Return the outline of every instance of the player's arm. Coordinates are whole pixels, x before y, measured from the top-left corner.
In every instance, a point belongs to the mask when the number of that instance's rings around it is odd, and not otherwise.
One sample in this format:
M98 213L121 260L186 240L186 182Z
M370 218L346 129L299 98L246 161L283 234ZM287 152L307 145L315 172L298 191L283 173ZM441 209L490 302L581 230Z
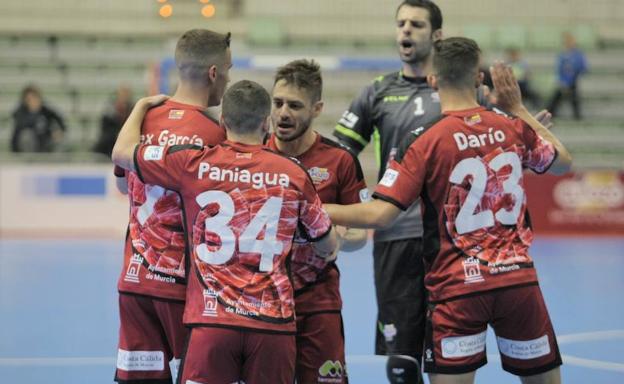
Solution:
M372 107L374 99L374 83L364 89L357 98L353 100L348 110L345 111L335 127L333 134L339 141L353 151L354 153L359 154L366 146L369 142L373 132L372 111Z
M357 157L352 151L345 149L345 153L340 158L340 162L338 166L338 204L353 204L369 200L369 195L361 165ZM365 246L368 239L368 232L366 229L337 226L335 228L339 238L341 251L352 252L360 249Z
M406 210L412 203L418 199L425 177L427 166L423 150L427 145L416 141L420 134L412 133L404 138L399 147L396 157L392 160L378 184L373 195L374 200L358 204L344 205L326 204L325 208L335 224L359 228L381 228L386 227L392 223L402 210Z
M522 102L520 90L516 80L510 67L498 62L490 69L493 83L498 93L498 101L501 106L521 119L525 122L541 137L552 144L557 152L557 156L549 168L549 172L555 174L562 174L570 170L572 162L571 155L562 143L528 111Z
M319 197L307 172L301 169L306 178L302 190L303 200L300 206L299 215L299 232L312 246L316 254L328 260L332 260L337 256L338 240L330 219L326 212L323 208Z
M360 228L382 228L391 224L401 211L397 206L389 202L380 199L376 199L369 202L347 205L325 204L324 207L334 224L351 227Z
M134 156L135 147L140 143L140 132L143 119L148 109L165 101L169 97L165 95L156 95L140 99L135 105L129 116L120 131L112 152L112 162L116 165L127 170L135 171Z

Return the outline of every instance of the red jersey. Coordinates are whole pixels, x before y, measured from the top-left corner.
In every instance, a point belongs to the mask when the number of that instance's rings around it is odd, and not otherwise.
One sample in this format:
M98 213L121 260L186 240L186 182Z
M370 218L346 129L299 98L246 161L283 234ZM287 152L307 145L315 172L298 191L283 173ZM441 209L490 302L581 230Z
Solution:
M165 189L157 185L144 184L134 172L127 172L130 207L129 229L126 238L124 254L124 265L118 284L119 291L175 300L184 300L186 291L185 242L180 197L176 192ZM169 100L163 104L150 109L144 118L141 131L141 143L162 146L179 144L212 145L225 141L225 131L215 122L209 118L201 107L179 103Z
M556 152L552 144L544 140L527 124L496 109L492 111L481 108L446 113L430 126L414 129L404 141L398 155L377 186L374 196L390 202L403 209L407 208L419 195L423 198L424 248L427 271L425 281L431 302L498 288L537 282L537 277L528 250L533 238L529 223L523 179L523 169L528 168L538 173L544 173L554 161Z
M304 153L296 157L307 170L323 203L348 204L354 204L368 199L368 193L359 161L346 147L322 136L317 134L315 143ZM316 255L312 246L304 239L295 239L292 252L291 270L295 292L296 313L304 313L341 310L342 304L339 288L339 270L334 262L328 263L322 258ZM269 148L279 151L275 142L275 138L273 134L267 144Z
M293 291L287 264L296 230L311 241L319 240L331 230L331 223L305 170L293 160L277 154L261 145L246 145L227 141L216 147L179 146L165 147L138 145L135 160L137 173L145 182L178 191L182 199L191 252L191 268L184 319L185 324L223 326L291 333L295 332Z

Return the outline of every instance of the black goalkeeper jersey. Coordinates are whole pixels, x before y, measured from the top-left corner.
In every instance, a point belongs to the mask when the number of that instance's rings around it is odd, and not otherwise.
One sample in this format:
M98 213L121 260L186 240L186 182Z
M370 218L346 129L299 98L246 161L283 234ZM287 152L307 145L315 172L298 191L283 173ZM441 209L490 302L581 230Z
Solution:
M400 142L411 131L419 127L424 126L439 118L441 111L438 93L427 85L426 78L408 78L403 76L401 70L377 78L361 92L345 112L335 128L334 136L358 154L373 139L379 168L378 181L383 175L389 162L394 158ZM422 222L419 202L417 201L407 210L401 213L391 226L375 232L375 241L387 241L422 237Z

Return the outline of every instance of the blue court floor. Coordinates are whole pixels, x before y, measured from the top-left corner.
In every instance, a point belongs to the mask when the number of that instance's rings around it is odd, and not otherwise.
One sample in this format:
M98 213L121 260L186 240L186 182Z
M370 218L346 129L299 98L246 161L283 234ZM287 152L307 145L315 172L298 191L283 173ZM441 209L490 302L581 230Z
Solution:
M0 383L39 384L89 384L111 383L114 371L118 325L116 282L121 266L122 240L16 240L0 239ZM542 287L558 337L565 364L562 369L564 384L624 384L624 237L618 238L538 238L532 249ZM339 261L342 272L342 287L349 374L351 384L385 384L384 358L372 356L375 315L375 300L372 277L371 244L363 251L341 254ZM493 334L488 334L488 365L477 372L477 383L519 383L518 379L502 371Z

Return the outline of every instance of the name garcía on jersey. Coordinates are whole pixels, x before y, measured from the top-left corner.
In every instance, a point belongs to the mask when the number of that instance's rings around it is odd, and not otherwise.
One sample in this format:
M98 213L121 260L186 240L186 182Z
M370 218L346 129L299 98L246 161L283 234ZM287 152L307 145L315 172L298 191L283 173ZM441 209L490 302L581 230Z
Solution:
M165 129L159 133L158 137L156 139L155 134L150 133L146 134L141 134L140 139L141 144L154 145L167 146L191 144L201 146L205 145L203 139L196 134L192 135L193 136L179 135L171 132Z

